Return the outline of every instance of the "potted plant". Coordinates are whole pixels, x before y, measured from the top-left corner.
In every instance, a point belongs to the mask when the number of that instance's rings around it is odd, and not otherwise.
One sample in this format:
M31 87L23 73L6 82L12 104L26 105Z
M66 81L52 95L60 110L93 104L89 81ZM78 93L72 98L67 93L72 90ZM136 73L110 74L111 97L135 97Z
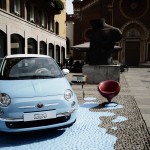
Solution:
M59 10L63 10L64 8L64 3L60 0L53 0L53 2L52 2L54 5L55 9Z

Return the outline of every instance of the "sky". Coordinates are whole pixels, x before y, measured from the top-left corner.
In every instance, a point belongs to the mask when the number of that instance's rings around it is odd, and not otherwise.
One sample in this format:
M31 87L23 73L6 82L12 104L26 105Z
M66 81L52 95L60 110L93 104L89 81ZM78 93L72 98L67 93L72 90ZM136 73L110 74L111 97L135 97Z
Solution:
M73 14L73 8L72 1L74 0L66 0L66 10L67 14Z

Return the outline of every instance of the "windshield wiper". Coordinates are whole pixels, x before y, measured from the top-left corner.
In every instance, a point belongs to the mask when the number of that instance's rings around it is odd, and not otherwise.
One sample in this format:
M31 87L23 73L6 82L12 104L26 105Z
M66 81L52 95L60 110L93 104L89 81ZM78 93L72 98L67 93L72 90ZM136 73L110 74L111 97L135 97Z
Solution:
M34 75L30 76L21 76L17 78L24 79L39 79L52 78L56 78L56 76L42 75Z
M4 80L20 80L33 79L45 79L52 78L56 78L56 76L52 76L44 75L45 76L37 75L34 75L30 76L24 76L10 77L6 77L1 79Z
M36 76L38 75L32 76L36 78L36 77L45 79L46 78L56 78L56 76L48 76L50 75L38 76Z

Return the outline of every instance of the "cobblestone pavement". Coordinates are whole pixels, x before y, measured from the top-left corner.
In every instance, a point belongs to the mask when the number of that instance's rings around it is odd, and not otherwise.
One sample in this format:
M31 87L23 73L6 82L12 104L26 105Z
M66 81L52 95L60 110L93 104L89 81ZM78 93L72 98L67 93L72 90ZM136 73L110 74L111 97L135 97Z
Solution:
M123 73L125 77L126 81L128 85L129 94L133 96L134 96L135 99L144 119L147 125L150 134L150 68L130 68L128 72Z
M106 119L107 118L103 117L99 119L103 121L102 122L99 126L104 128L107 129L107 133L109 133L116 136L118 139L115 145L115 149L118 150L122 149L133 150L133 149L138 150L150 150L150 135L148 131L149 130L150 132L150 72L148 68L130 68L128 72L124 72L120 74L120 79L121 89L120 93L112 100L123 106L123 109L112 109L107 110L107 111L115 113L115 116L111 116ZM107 100L101 96L98 92L97 89L97 85L89 84L85 84L87 85L84 85L85 98L90 99L91 97L96 98L96 101L98 101L100 105L94 108L90 109L90 111L102 111L100 112L106 111L102 106L101 104ZM81 104L85 102L85 100L83 100L82 90L81 85L73 85L73 88L77 95L79 100L80 105ZM121 122L116 122L118 123L113 122L114 119L119 117L124 115L127 119L127 121ZM67 78L70 82L71 80L73 75L77 73L72 73L68 75L67 74ZM117 130L114 129L116 128Z

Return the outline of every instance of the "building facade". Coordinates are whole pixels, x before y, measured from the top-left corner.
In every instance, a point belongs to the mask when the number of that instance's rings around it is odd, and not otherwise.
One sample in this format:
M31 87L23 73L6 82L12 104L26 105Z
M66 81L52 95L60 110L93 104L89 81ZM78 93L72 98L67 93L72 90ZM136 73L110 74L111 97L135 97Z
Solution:
M0 3L0 56L2 59L5 55L16 54L41 54L48 55L54 58L58 62L64 63L66 55L66 32L65 27L66 13L66 4L65 0L37 0L1 0Z
M84 1L79 0L73 0L74 12L74 45L80 44L86 42L90 40L90 36L91 30L90 20L96 19L105 18L107 24L111 25L118 28L122 31L123 35L123 37L121 41L117 43L116 44L122 47L122 50L113 56L115 60L116 59L120 62L129 64L131 66L136 66L140 64L145 62L150 61L150 21L149 23L150 17L150 0L82 0ZM74 52L74 57L78 57L78 54Z
M71 48L74 44L74 15L72 14L66 14L66 35L67 39L66 39L67 53L67 58L71 58L69 57L73 56L73 50L72 52Z

